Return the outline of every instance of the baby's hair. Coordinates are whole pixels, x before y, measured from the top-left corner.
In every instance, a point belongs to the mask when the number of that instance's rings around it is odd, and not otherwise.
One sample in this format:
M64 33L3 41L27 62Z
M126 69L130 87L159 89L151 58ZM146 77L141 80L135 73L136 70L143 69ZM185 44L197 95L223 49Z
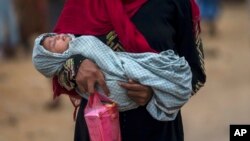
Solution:
M55 36L57 34L46 34L48 35L44 35L41 40L39 44L42 45L43 45L44 40L48 37Z

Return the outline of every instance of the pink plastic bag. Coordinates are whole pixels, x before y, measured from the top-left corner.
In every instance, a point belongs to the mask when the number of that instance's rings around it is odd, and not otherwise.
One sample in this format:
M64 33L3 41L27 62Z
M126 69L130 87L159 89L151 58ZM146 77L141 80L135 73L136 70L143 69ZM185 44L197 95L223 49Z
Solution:
M90 96L88 102L84 111L84 115L87 125L89 131L90 139L92 141L121 141L120 129L119 118L119 112L116 104L106 97L95 92L95 93Z

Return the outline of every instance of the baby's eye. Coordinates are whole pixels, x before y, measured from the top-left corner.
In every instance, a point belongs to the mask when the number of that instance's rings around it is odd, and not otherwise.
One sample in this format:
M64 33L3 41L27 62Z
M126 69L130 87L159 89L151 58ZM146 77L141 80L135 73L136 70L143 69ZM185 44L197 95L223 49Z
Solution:
M53 40L51 46L54 47L56 46L56 42L57 41Z

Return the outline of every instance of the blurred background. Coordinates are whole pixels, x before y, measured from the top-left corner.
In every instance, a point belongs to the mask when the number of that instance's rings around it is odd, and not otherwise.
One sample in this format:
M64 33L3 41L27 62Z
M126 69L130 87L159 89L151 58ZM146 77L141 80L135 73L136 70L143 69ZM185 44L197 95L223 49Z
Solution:
M33 67L31 61L31 53L34 37L41 33L51 31L55 23L65 0L0 0L0 141L68 141L73 140L74 128L73 114L74 108L66 95L55 102L52 102L52 93L50 81L38 73ZM204 46L205 58L205 64L207 76L207 82L203 88L194 96L190 100L182 109L185 138L185 141L229 141L229 124L250 124L250 19L250 0L197 0L201 9L202 21L202 37Z

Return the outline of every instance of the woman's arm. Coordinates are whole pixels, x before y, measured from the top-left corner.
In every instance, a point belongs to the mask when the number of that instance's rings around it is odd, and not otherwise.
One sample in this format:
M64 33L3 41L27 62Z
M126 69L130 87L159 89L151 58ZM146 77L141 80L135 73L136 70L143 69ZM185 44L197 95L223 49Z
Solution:
M95 84L99 84L102 89L104 90L105 94L109 95L109 91L106 85L103 73L102 72L95 63L94 63L90 60L85 58L81 55L75 55L73 56L67 60L63 67L58 76L58 81L61 86L69 91L70 91L77 87L82 92L86 92L90 93L90 94L94 92L94 88Z
M204 63L204 56L202 43L199 32L199 24L196 20L198 19L194 17L194 8L196 8L195 1L193 0L181 0L180 3L180 7L178 8L182 9L182 14L179 15L178 20L179 22L177 28L178 28L177 32L177 36L178 38L176 42L177 42L177 51L181 57L183 55L188 62L191 68L192 74L192 87L193 91L192 94L194 94L203 86L206 81L206 77Z

